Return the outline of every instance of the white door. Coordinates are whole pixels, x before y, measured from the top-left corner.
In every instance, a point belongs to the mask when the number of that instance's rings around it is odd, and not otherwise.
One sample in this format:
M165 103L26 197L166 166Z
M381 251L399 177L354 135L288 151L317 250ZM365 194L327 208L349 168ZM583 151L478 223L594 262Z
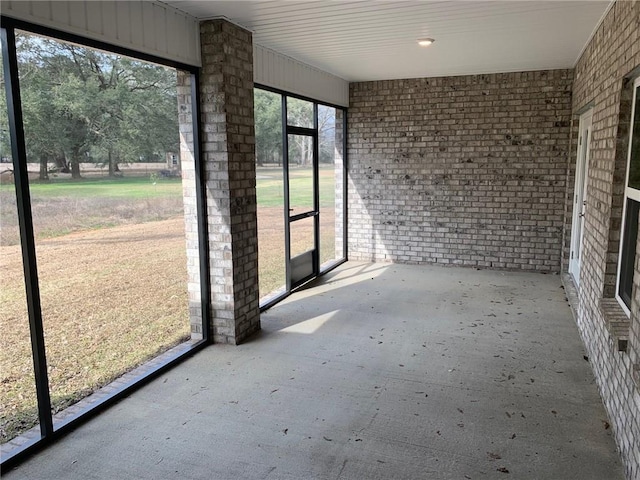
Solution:
M584 217L587 205L586 200L590 146L592 133L592 109L580 116L579 122L578 151L576 166L572 225L571 234L571 247L569 265L569 271L573 278L576 285L579 285L584 226Z

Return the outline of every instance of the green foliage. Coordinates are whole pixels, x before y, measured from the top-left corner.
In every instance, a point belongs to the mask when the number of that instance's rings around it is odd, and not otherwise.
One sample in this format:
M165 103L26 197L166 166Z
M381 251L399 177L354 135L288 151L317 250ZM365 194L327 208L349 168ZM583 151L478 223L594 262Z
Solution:
M176 92L176 71L92 49L21 33L17 38L19 68L28 161L54 162L63 172L70 168L75 177L79 176L79 163L90 161L110 165L110 173L115 173L118 163L156 160L163 161L167 152L177 152L179 143Z
M270 164L281 164L283 155L282 138L282 95L255 88L254 93L254 100L256 147L256 161L258 166ZM333 164L335 160L335 134L336 110L331 107L318 105L318 115L319 163ZM287 97L287 121L289 125L313 128L313 103L290 97ZM291 134L288 138L289 146L289 162L293 165L310 165L313 147L311 137Z
M11 151L11 147L9 135L9 130L6 99L4 75L2 65L2 52L0 48L0 162L6 162L10 160L12 156ZM11 168L10 164L0 165L0 172L5 170L5 168Z
M259 166L266 164L281 164L283 160L282 155L282 118L281 95L259 89L254 89L254 104L256 147L256 161Z

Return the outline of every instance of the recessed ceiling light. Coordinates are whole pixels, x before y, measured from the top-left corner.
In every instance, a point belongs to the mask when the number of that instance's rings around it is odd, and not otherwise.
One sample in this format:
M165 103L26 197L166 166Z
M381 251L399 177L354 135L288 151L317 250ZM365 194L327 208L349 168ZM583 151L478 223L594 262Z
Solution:
M435 40L432 38L422 38L417 40L418 44L423 47L426 47L432 44Z

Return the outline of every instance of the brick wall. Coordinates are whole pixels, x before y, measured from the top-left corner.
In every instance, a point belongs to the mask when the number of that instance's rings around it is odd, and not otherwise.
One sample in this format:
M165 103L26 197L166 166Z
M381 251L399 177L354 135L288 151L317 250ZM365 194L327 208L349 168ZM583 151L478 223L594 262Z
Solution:
M180 161L182 177L187 263L187 276L189 311L192 340L199 340L203 338L202 325L201 289L200 268L200 257L198 233L196 184L197 178L195 169L194 142L194 134L192 116L193 111L191 93L192 88L191 81L191 73L177 70L177 96L180 137Z
M349 165L349 255L351 259L416 263L432 263L552 272L560 272L567 162L569 146L572 71L567 70L368 82L351 84L350 94L348 154Z
M628 479L640 479L640 391L632 376L640 358L640 296L638 290L640 283L640 262L636 259L634 280L635 288L628 331L629 340L626 352L620 351L614 334L609 329L610 319L618 313L609 311L614 306L615 276L618 254L622 200L629 134L630 102L630 82L640 71L640 2L618 2L612 6L576 65L572 110L575 115L586 106L593 105L593 135L587 187L587 201L580 287L578 292L577 323L587 348L601 394L625 465ZM568 210L566 221L570 226L571 214ZM569 162L575 165L575 150Z
M237 344L260 328L259 313L256 200L255 141L253 107L253 66L251 33L224 20L210 20L201 23L202 68L200 77L202 138L202 153L206 171L207 219L209 231L209 240L213 337L215 342Z

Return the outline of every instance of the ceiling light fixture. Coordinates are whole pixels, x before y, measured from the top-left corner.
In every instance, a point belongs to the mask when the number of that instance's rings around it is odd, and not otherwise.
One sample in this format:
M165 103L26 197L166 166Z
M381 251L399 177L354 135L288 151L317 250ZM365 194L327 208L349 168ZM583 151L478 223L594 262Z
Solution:
M429 46L436 41L432 38L420 38L422 39L418 39L417 41L420 46L425 47Z

